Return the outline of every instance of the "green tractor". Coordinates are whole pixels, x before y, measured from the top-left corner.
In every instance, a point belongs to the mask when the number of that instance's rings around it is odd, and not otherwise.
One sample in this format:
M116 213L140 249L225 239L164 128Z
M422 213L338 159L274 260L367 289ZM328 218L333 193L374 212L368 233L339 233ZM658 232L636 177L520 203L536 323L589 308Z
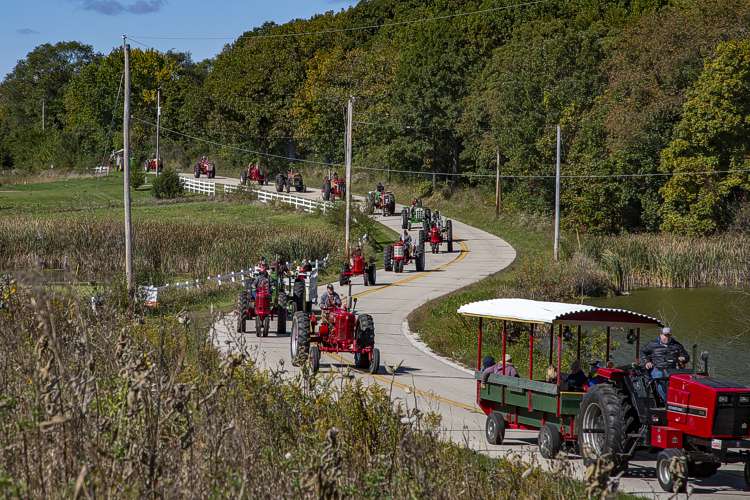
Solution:
M428 233L431 226L432 214L430 209L422 207L421 204L417 204L410 207L404 207L401 212L402 222L402 228L411 231L413 227L419 227Z

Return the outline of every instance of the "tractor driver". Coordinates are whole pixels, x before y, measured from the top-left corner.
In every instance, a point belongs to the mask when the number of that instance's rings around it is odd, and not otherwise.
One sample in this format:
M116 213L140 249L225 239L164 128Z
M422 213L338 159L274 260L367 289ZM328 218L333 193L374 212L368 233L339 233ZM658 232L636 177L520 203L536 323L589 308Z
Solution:
M254 301L256 297L256 290L261 286L268 286L270 290L270 283L269 274L267 268L265 264L265 259L258 264L258 274L252 282L251 291L251 296Z
M382 193L384 190L384 185L379 181L377 185L376 189L378 193Z
M648 343L641 351L641 357L645 364L645 368L650 371L650 377L656 381L656 389L663 402L666 402L667 383L670 369L672 370L680 366L684 366L690 358L688 353L682 344L673 338L670 327L663 327L658 338Z
M410 253L412 245L412 237L409 235L408 230L404 230L402 235L400 239L403 243L404 249L405 258L406 256L407 258Z
M329 317L333 308L340 308L342 304L339 294L335 292L333 284L328 283L326 290L320 297L321 317L322 321L326 323L331 322Z

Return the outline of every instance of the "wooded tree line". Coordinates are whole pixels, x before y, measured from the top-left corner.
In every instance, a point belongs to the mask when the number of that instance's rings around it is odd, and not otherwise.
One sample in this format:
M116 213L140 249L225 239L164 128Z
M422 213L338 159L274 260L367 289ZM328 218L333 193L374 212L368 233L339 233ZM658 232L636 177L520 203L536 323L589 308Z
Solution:
M657 230L702 235L727 228L750 191L748 152L750 145L750 0L546 0L519 5L520 0L362 0L355 8L279 25L269 23L242 34L213 59L195 63L187 53L161 53L135 45L131 52L133 149L143 159L154 154L156 87L161 87L163 127L233 147L221 147L164 131L163 158L186 165L200 154L211 154L225 164L236 166L259 159L272 170L288 167L289 158L335 163L343 162L344 109L347 98L355 95L354 167L436 172L439 180L470 185L494 183L496 153L499 149L504 183L504 200L508 209L549 212L554 195L555 125L561 123L563 135L563 170L564 178L562 202L566 225L590 232ZM0 84L0 163L4 169L87 168L121 146L123 50L101 55L79 42L37 46ZM449 18L404 22L487 9L484 13ZM45 103L45 131L42 127L42 99Z

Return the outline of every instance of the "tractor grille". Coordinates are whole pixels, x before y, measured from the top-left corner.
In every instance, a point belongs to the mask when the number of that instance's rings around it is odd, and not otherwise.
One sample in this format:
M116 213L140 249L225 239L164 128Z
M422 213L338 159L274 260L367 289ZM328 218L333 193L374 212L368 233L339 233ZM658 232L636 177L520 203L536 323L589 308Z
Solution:
M746 404L748 394L726 393L719 393L713 427L713 433L717 435L724 435L741 436L748 435L748 431L750 427L750 405Z

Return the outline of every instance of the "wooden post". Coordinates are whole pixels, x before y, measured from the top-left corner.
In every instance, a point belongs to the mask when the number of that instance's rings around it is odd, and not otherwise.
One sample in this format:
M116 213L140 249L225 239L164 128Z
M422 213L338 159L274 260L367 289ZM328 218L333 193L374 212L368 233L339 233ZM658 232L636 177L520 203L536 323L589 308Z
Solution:
M130 194L130 150L129 145L130 135L129 131L130 119L130 80L129 47L126 36L123 35L124 67L124 97L123 120L123 183L125 231L125 257L126 279L129 299L134 298L133 260L132 253L131 199Z

